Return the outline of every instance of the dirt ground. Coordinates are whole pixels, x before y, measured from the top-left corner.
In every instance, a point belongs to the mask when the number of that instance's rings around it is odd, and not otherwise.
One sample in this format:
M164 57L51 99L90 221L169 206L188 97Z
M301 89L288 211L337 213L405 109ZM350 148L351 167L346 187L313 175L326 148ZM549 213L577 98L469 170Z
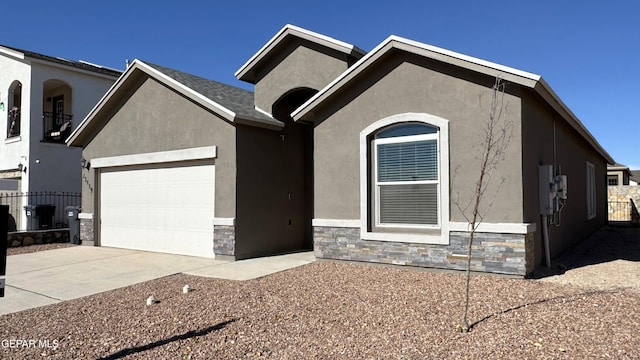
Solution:
M606 227L599 231L587 240L580 243L573 248L561 254L552 260L552 270L542 269L538 270L534 276L542 281L564 284L572 284L601 290L610 289L629 288L640 292L640 228Z

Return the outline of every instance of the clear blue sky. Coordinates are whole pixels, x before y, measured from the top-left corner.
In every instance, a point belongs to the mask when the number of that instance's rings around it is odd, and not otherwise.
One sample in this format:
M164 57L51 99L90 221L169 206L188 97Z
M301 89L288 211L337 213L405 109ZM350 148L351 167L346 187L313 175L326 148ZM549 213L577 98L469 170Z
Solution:
M284 25L290 23L355 45L367 51L392 34L408 38L541 75L616 161L640 170L639 139L640 131L640 1L545 0L393 1L377 2L324 0L311 2L297 1L162 1L135 0L123 1L31 1L9 1L2 8L0 44L73 60L83 60L120 69L124 69L125 59L137 58L223 82L250 89L250 85L236 80L232 74Z

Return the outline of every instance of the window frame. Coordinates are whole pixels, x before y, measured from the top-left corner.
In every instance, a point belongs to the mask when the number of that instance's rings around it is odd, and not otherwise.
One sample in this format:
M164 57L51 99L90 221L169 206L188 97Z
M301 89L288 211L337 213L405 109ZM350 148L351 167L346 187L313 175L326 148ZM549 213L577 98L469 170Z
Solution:
M360 221L361 239L367 240L445 245L449 244L450 211L449 196L449 120L433 115L424 113L402 113L383 118L372 123L360 132ZM422 123L438 129L437 135L438 147L438 173L440 185L438 193L438 227L422 228L412 227L402 223L400 227L395 226L387 231L383 228L376 228L372 213L372 202L376 201L374 183L372 176L375 176L374 169L373 138L376 133L392 125L397 125L402 123Z
M21 111L23 99L22 92L22 83L18 80L14 80L9 87L8 95L7 114L6 139L19 139L21 135L22 117ZM15 118L12 120L12 112Z
M586 165L586 197L587 219L589 220L593 219L597 216L596 205L596 188L595 165L587 160Z
M374 203L374 218L376 227L385 228L407 228L430 229L440 229L440 223L440 167L439 160L436 169L437 173L436 180L398 181L379 181L378 176L379 162L378 145L383 144L395 144L435 140L437 157L439 153L439 142L438 137L439 129L434 133L404 136L398 136L385 138L373 139L372 174L375 200ZM409 185L411 184L419 185L422 184L435 184L437 189L437 205L436 224L420 224L398 223L382 223L380 218L381 212L380 186ZM405 124L410 124L416 122L398 123L394 126L401 126ZM382 128L377 133L387 130L388 128ZM434 126L422 123L424 125L434 127Z

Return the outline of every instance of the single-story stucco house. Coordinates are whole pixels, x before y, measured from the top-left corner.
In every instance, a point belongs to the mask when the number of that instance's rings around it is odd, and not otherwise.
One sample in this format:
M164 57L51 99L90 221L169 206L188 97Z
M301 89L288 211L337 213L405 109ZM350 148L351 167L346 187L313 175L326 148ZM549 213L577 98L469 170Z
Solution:
M477 230L472 256L473 270L526 276L549 257L593 233L606 223L606 166L613 160L540 76L392 35L369 52L329 37L287 24L235 73L238 79L255 85L252 92L139 60L134 61L68 139L68 145L82 147L84 160L81 235L82 243L202 256L244 258L312 248L318 258L458 269L466 267L466 245L469 226L455 202L471 198L478 175L478 147L495 81L499 76L506 85L504 100L512 135L490 190L493 204Z

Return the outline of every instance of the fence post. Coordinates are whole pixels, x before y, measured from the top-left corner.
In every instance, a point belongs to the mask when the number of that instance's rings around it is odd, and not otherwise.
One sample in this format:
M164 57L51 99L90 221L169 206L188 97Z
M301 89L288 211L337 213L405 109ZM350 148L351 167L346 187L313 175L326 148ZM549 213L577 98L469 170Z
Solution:
M0 205L0 297L4 297L5 280L6 270L6 261L8 241L7 236L8 217L9 209L9 205Z

